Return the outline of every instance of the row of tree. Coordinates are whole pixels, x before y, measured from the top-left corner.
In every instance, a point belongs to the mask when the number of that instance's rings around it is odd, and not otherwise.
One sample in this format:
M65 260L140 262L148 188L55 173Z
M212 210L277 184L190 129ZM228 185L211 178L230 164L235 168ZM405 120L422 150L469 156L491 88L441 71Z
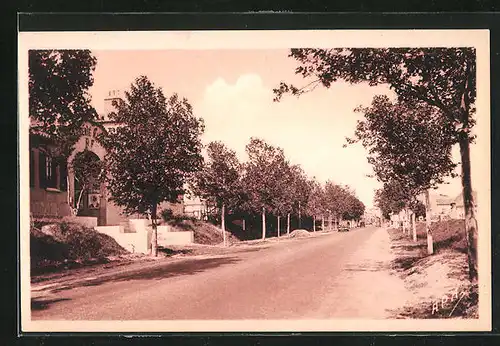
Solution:
M78 176L82 191L91 181L90 176L97 176L106 182L107 191L114 203L124 208L127 213L149 214L153 225L152 254L157 255L157 233L158 205L163 202L177 203L189 184L194 194L215 203L220 212L224 231L226 214L262 215L262 238L266 237L266 216L274 215L277 219L279 232L281 219L287 217L287 232L290 232L290 216L298 215L299 225L303 215L323 218L323 225L325 216L341 219L359 219L364 211L364 206L356 197L351 189L329 182L322 186L313 179L309 179L300 166L291 164L286 158L282 149L271 145L260 139L252 138L246 148L249 159L244 163L239 162L234 152L219 142L211 142L207 147L208 161L203 158L201 136L204 131L203 120L195 116L189 102L175 94L168 97L144 75L134 81L122 100L114 101L116 111L108 116L117 125L103 130L98 139L106 149L105 162L95 162L92 153L76 154L73 166L80 172ZM30 51L29 81L30 95L30 117L37 123L31 130L50 138L59 155L67 158L82 132L84 123L89 122L99 126L95 110L91 107L88 92L93 83L92 73L97 62L89 50L77 51L51 51Z
M397 102L392 102L385 96L376 96L370 107L360 109L366 119L358 124L355 136L349 143L360 141L369 151L369 161L373 164L376 177L385 184L379 195L403 194L404 198L399 198L403 208L414 208L416 199L421 193L425 195L428 247L432 254L432 235L430 229L429 190L442 181L443 177L453 174L454 165L451 160L451 145L458 144L460 148L466 238L468 246L469 277L473 281L477 280L477 237L478 231L472 192L470 154L470 143L476 138L473 134L476 92L476 52L474 48L462 47L458 48L346 48L318 49L312 48L292 49L289 56L295 59L299 64L295 72L303 77L313 79L302 88L282 82L274 91L276 96L275 101L279 101L284 94L289 93L298 96L313 90L319 85L328 88L339 79L353 84L366 83L372 86L387 84L397 95Z
M312 227L316 232L316 219L321 217L324 230L325 217L334 218L339 222L340 219L357 220L363 215L365 207L350 188L335 184L329 181L322 185L314 179L310 179L299 165L293 165L286 158L283 150L267 143L261 139L251 138L246 147L248 161L243 163L239 161L234 151L229 149L222 142L211 142L207 147L207 159L203 168L195 174L190 184L192 192L206 201L214 203L221 214L221 225L225 236L226 214L236 214L250 217L261 214L262 238L266 238L266 217L275 216L277 223L277 233L280 237L282 218L286 220L286 231L290 233L290 221L292 214L298 218L298 226L301 227L302 217L307 216L313 218Z

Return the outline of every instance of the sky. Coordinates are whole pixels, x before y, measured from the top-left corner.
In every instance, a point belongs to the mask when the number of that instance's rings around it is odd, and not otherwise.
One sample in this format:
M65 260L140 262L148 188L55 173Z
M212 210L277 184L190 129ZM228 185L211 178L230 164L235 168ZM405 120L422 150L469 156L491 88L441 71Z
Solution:
M273 102L273 90L281 81L292 82L299 86L308 82L293 73L298 64L288 56L288 50L281 49L225 50L169 50L144 51L92 51L98 60L94 76L94 84L90 91L93 105L99 113L104 113L104 99L111 90L128 90L132 82L140 75L146 75L157 87L161 87L167 96L175 92L182 97L186 97L193 107L194 116L203 118L205 123L204 144L216 140L221 141L237 153L240 160L246 160L245 147L251 137L258 137L273 145L281 147L292 164L300 164L307 174L321 182L328 180L349 186L354 189L359 199L368 207L373 206L374 191L382 185L377 180L366 176L373 173L366 159L367 152L359 143L343 148L346 137L352 137L357 121L362 119L362 115L353 111L359 105L368 106L375 95L384 94L394 97L392 91L386 86L371 87L366 84L350 85L343 82L336 82L328 89L320 87L299 98L287 95L279 103ZM440 187L439 192L455 196L461 191L459 182L456 178L451 184ZM458 150L454 149L454 158L458 161Z

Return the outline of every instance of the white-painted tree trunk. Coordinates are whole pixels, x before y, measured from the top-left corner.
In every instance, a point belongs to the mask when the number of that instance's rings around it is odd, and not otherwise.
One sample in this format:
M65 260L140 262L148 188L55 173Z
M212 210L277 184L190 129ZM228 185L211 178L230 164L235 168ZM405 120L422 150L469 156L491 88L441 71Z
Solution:
M266 235L266 222L265 213L265 209L263 206L262 211L262 239L265 239Z
M278 239L280 236L280 216L277 216L277 223L278 235Z
M431 229L431 214L432 212L430 204L430 199L429 192L430 191L426 190L425 195L426 218L426 225L427 245L427 250L428 254L433 254L434 250L433 249L433 239Z
M290 233L290 213L288 213L287 216L287 235L291 234Z
M418 241L417 240L416 220L416 217L414 212L412 212L411 215L412 233L412 237L414 242Z
M324 233L325 229L325 218L323 214L322 217L321 224L322 222L321 227L321 228Z
M313 216L313 232L316 232L316 218L317 217Z
M221 215L221 226L223 237L223 245L226 246L227 244L226 238L225 221L225 205L223 202L222 206Z

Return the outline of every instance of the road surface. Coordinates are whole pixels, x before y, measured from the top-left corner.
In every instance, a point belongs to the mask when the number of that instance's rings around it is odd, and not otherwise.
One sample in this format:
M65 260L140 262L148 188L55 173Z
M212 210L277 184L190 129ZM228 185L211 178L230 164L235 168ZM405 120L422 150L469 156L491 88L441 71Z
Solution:
M358 304L349 294L336 291L342 273L356 261L353 255L369 245L368 239L382 230L374 227L367 227L340 233L334 232L316 237L282 241L260 247L249 247L245 251L212 258L185 259L172 263L166 261L156 267L134 272L127 272L77 285L71 285L46 297L32 299L32 320L124 320L241 319L305 319L338 317L337 308ZM364 289L368 289L371 283L367 283Z

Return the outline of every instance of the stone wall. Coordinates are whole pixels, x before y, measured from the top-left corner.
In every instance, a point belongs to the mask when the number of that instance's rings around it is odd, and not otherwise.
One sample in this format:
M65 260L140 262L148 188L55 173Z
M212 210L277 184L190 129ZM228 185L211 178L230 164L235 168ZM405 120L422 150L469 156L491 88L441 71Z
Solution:
M30 213L34 219L56 219L71 215L71 210L67 202L67 193L63 191L37 188L32 188L30 191Z

